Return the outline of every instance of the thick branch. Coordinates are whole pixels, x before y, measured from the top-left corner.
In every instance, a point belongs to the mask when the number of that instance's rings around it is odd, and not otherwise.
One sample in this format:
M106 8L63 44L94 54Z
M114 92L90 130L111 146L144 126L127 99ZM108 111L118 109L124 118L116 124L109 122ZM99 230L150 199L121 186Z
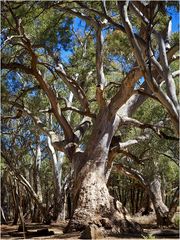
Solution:
M21 69L22 70L28 74L30 74L34 75L40 86L44 91L47 95L51 104L52 108L52 110L58 122L62 127L64 131L67 140L68 140L72 141L74 136L73 132L70 126L65 118L61 112L61 109L55 94L47 82L43 78L41 73L37 68L37 57L35 53L32 48L30 40L23 34L24 39L23 37L22 41L24 46L29 53L31 57L31 68L29 68L25 66L18 63L11 63L7 64L3 63L2 66L3 68L7 68L13 70L17 69ZM21 29L23 29L22 27L21 25Z
M105 100L103 94L104 89L106 85L106 80L104 75L103 60L103 38L101 24L99 23L97 23L96 32L96 65L97 79L97 83L96 98L99 105L101 107L105 106Z
M178 70L172 73L172 77L174 78L178 76L180 76L180 70Z
M109 105L110 111L112 115L116 114L116 113L121 106L126 103L127 100L133 95L134 91L134 85L139 79L142 75L142 74L139 68L137 66L130 71L122 82L122 83L119 90L116 94L111 100L110 104Z
M146 64L141 53L141 50L139 45L134 35L131 24L129 20L127 12L128 4L127 2L118 2L119 8L124 26L125 26L126 32L130 41L135 54L136 59L140 67L149 87L155 94L168 111L172 119L175 128L177 133L179 133L179 120L177 112L175 107L173 103L169 97L165 95L163 91L160 88L156 81L152 76L152 74L150 70Z
M148 140L150 139L150 135L148 134L144 135L143 135L136 137L138 138L128 140L125 142L120 142L115 146L111 148L111 150L117 152L122 149L126 148L132 145L137 144L142 141Z
M167 89L167 93L169 97L172 101L176 107L177 109L178 107L178 103L176 93L176 88L175 83L169 68L168 61L167 57L166 50L165 42L161 35L162 34L156 34L158 37L159 43L160 57L163 67L164 78L165 78Z
M62 127L64 131L65 136L67 140L72 141L74 136L73 132L69 124L65 118L61 111L61 109L56 96L55 94L49 85L43 78L41 72L36 69L34 69L33 73L39 83L41 87L47 95L49 100L50 100L51 105L52 109L52 111L54 114L58 122Z
M16 70L18 69L26 73L27 74L32 74L32 69L30 67L26 67L25 65L15 62L11 63L12 62L8 63L1 62L1 65L2 69Z
M171 32L171 19L170 19L167 26L164 30L164 35L159 33L153 29L153 23L151 23L152 33L154 33L158 40L159 44L160 60L162 65L162 69L161 67L155 59L156 58L151 59L157 68L157 69L161 76L165 79L167 87L167 94L174 104L178 112L179 108L176 93L176 87L171 73L170 72L166 50L167 50L167 46L168 44L168 49L170 48L169 44L169 40ZM143 23L144 23L147 25L151 24L150 23L150 21L145 17L143 13L142 13L132 4L130 4L131 7L137 16L141 18Z
M101 24L99 23L97 23L96 36L96 63L97 79L97 85L101 86L103 89L106 85L106 80L104 75L103 64L103 38Z
M152 124L143 123L133 118L127 117L122 117L121 120L121 124L127 125L131 125L135 127L137 127L143 129L150 129L154 131L160 138L164 138L170 140L174 140L179 141L179 138L172 136L170 136L166 134L161 130L159 129L162 127L162 123L161 125L157 124L152 125Z
M85 133L88 128L92 125L91 118L87 117L84 117L80 124L76 127L75 132L76 137L78 137L79 141L81 140Z

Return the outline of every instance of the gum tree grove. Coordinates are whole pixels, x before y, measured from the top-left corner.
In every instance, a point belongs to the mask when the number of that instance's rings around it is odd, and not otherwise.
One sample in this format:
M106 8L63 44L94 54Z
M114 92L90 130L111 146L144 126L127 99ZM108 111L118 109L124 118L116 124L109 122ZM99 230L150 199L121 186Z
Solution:
M137 179L149 192L157 217L158 224L165 225L170 223L175 209L169 208L163 203L161 195L161 185L157 171L150 179L145 176L147 166L162 167L156 163L162 152L173 161L177 148L179 128L178 78L179 74L178 65L178 33L172 30L172 17L168 11L178 9L178 2L166 1L103 1L2 1L2 32L1 36L2 100L1 116L2 120L2 142L1 157L4 164L14 178L14 182L7 180L14 187L18 181L37 205L34 209L34 219L38 220L39 211L47 222L51 219L50 212L44 204L45 193L52 184L56 193L53 206L56 218L61 218L65 212L63 205L66 197L62 197L68 188L67 181L71 182L69 223L66 228L66 232L84 230L89 224L104 228L107 233L140 232L142 227L133 221L127 211L120 202L111 195L107 186L108 181L114 169L125 174ZM46 176L40 174L40 169L45 167L45 159L52 158L53 179L46 183ZM147 161L144 156L151 156L154 160ZM22 201L15 191L17 201ZM43 178L46 185L40 184ZM126 162L130 157L132 164ZM63 161L67 164L62 169ZM146 106L148 100L151 107ZM174 150L169 152L173 144ZM149 114L154 105L154 111ZM31 173L28 164L32 166ZM64 172L68 172L67 179ZM123 160L119 160L120 155Z

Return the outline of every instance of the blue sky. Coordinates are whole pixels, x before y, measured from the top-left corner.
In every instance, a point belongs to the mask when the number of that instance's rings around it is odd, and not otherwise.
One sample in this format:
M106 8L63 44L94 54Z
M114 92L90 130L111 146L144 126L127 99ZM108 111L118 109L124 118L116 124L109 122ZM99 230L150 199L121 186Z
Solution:
M175 32L179 31L180 19L180 13L177 11L172 7L171 7L169 8L168 9L168 13L172 18L172 32Z
M173 7L169 7L168 9L168 13L172 18L172 32L176 32L179 31L180 21L180 13ZM82 32L82 36L86 24L85 21L82 20L77 17L75 18L74 19L74 30L80 32ZM63 60L67 63L68 63L68 60L72 53L72 52L68 50L69 51L66 51L62 49L61 52L61 56Z
M171 7L169 8L168 9L168 13L172 18L172 30L173 32L177 32L179 30L180 18L180 13L176 11L176 9L172 7ZM8 80L7 85L8 83L8 88L10 91L11 92L16 93L17 90L18 92L20 82L18 81L19 77L16 76L16 82L14 78L15 78L14 74L10 73L9 75L8 73ZM83 34L85 27L85 21L83 21L76 17L74 20L74 30L82 33ZM71 51L66 51L62 49L61 52L61 56L64 62L68 63L69 58L72 53Z

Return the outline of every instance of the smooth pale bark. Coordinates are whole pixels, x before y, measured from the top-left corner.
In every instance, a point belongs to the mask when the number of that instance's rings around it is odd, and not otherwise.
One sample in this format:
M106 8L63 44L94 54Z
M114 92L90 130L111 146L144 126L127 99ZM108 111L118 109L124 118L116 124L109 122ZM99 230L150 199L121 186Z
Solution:
M175 192L171 203L169 209L168 217L171 222L176 212L177 208L179 204L179 196L180 198L179 191L179 186L178 186Z
M41 150L39 140L39 138L36 147L36 154L34 163L33 174L33 184L34 190L36 193L40 201L42 201L42 193L41 188L40 175L41 159ZM35 202L34 206L34 210L32 220L34 222L38 222L40 221L40 217L38 205Z
M12 195L14 207L14 214L13 225L16 225L18 221L19 217L19 206L20 202L19 201L19 197L17 193L17 190L15 186L12 181L12 179L10 179L10 183L11 187Z
M149 184L148 189L149 187L149 191L151 198L156 213L157 219L157 225L160 226L165 226L170 224L170 219L169 221L168 214L169 210L168 208L164 203L162 199L161 186L161 184L158 178L157 178Z
M163 201L162 195L161 184L160 179L159 181L158 177L154 177L154 180L149 183L149 181L145 179L145 177L140 173L136 170L132 168L126 167L125 166L121 164L117 164L116 166L115 164L116 169L120 170L122 173L130 177L138 180L145 189L147 192L153 204L157 219L157 225L160 226L167 226L171 224L172 223L171 221L177 207L179 201L178 200L179 190L177 189L174 196L174 199L171 204L170 211Z
M55 149L51 138L48 135L47 140L48 146L52 160L53 171L54 179L54 208L53 219L56 220L60 219L61 220L65 220L65 206L66 196L64 196L65 192L63 192L62 185L62 170L63 160L65 155L63 152L59 152ZM68 102L68 107L71 107L74 96L75 95L71 92L69 93ZM69 111L69 112L67 119L70 123L72 111ZM52 116L49 116L49 127L53 126L52 125ZM46 117L47 117L48 120L48 114Z
M40 200L42 201L42 194L41 187L40 176L41 160L41 149L39 141L37 144L36 150L36 154L34 166L34 188L37 194L38 195Z
M148 85L151 90L159 100L164 107L166 108L169 113L174 126L177 134L179 134L179 118L177 109L173 102L168 96L168 95L163 92L161 88L152 74L151 67L148 66L145 61L141 52L141 49L139 44L133 32L132 26L128 17L128 6L129 2L127 1L123 1L125 2L118 2L120 14L124 25L125 27L126 33L128 37L135 55L136 59L146 81ZM162 67L158 62L156 62L160 68L160 72L166 71L162 68ZM153 55L150 53L150 49L148 49L149 56Z
M62 168L62 158L61 154L57 154L53 146L49 137L48 138L48 146L51 152L52 161L53 165L54 179L55 184L57 193L59 196L61 193L61 184Z
M59 218L61 218L61 212L63 211L62 200L62 185L61 187L62 179L62 168L64 153L56 152L53 146L50 138L48 136L48 146L51 154L53 170L54 180L54 217L52 217L56 220Z
M12 176L13 174L18 180L18 182L22 184L26 189L30 195L31 197L38 206L44 218L44 221L49 222L50 220L50 216L46 209L46 208L39 197L34 190L32 186L26 178L21 174L20 173L13 164L10 160L8 156L7 156L2 150L1 155L4 159L12 172Z

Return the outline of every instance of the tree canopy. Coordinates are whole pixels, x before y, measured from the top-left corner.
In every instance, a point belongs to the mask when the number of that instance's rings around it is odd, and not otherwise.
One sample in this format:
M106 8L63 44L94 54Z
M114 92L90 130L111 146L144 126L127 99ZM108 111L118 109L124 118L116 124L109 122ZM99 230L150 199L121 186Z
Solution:
M66 192L68 181L72 178L72 211L70 218L69 229L81 229L85 218L95 222L94 216L97 212L103 217L112 210L112 200L107 189L108 180L113 178L116 171L130 176L146 186L154 193L150 186L152 182L160 176L161 181L165 180L166 192L170 192L170 187L177 187L177 178L179 127L179 93L178 84L179 74L178 63L179 33L171 30L174 19L170 12L177 13L179 4L175 1L78 1L2 1L1 63L2 71L2 104L1 108L2 128L2 166L7 166L29 192L45 217L48 213L43 204L45 194L53 195L53 191L57 191L60 197ZM34 176L39 176L36 183L31 183L32 173L28 173L29 166L33 168ZM159 220L163 213L168 211L166 207L162 207L161 213L157 213ZM50 181L51 176L54 180L54 190ZM63 201L56 198L55 205L60 206L58 201ZM100 192L93 198L93 192ZM119 219L121 215L113 216ZM49 166L49 159L53 160ZM88 214L91 207L92 213Z

